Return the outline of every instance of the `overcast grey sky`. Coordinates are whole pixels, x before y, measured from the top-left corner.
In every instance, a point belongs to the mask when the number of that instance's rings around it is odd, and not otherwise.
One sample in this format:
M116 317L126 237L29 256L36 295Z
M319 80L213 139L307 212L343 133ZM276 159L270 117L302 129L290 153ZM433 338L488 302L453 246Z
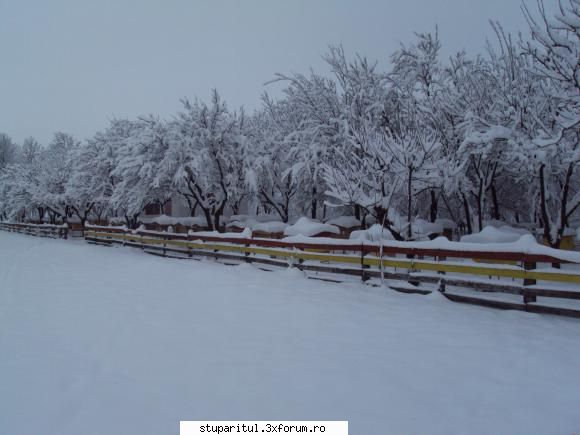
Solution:
M211 88L218 88L231 107L243 105L250 109L257 107L264 83L276 72L303 72L311 66L319 70L324 68L320 58L329 44L342 43L348 52L357 51L386 65L388 57L401 43L411 41L414 31L430 31L438 25L445 55L464 48L473 53L483 51L486 38L492 37L488 19L500 20L509 31L525 30L525 22L521 13L519 0L194 0L12 0L0 0L0 131L9 134L18 142L31 135L46 144L55 130L70 132L81 139L90 137L113 117L134 117L141 114L156 113L166 118L180 109L179 99L185 96L207 99Z

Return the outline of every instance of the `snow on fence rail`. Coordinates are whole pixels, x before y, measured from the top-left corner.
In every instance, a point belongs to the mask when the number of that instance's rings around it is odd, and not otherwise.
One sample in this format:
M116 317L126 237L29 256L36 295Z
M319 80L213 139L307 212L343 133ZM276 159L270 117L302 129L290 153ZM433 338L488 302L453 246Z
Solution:
M0 222L0 230L12 232L16 232L31 235L42 237L58 238L67 239L69 230L67 225L33 224L14 223L6 222Z
M175 254L191 257L202 256L228 260L244 261L274 266L286 266L290 264L302 270L320 273L357 276L365 281L371 278L378 278L401 282L388 285L396 290L409 293L428 293L433 290L419 287L418 283L435 285L449 300L493 307L580 317L580 310L562 306L539 304L537 298L555 298L569 300L580 300L580 269L574 269L580 262L580 254L547 248L525 239L514 243L482 246L454 242L438 239L428 242L390 242L382 246L375 243L363 243L345 240L292 237L282 240L256 239L235 235L203 233L177 234L141 230L131 231L121 227L96 227L88 226L84 236L88 242L108 245L115 243L142 248L164 256ZM480 292L501 292L523 297L523 303L478 297L449 291L446 286L474 289ZM566 287L553 287L555 282ZM565 269L551 267L564 265Z

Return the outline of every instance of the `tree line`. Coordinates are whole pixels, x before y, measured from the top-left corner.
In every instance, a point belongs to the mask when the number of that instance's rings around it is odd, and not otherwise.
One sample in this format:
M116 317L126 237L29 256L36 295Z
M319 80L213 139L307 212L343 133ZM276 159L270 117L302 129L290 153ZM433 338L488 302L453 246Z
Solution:
M371 219L384 225L398 241L411 238L413 221L419 216L433 222L439 217L451 218L468 233L481 230L486 219L529 223L543 230L543 238L557 248L580 208L580 178L577 171L580 153L580 0L561 1L554 16L549 16L540 0L537 10L522 6L530 31L525 35L512 36L498 23L492 23L496 37L483 55L469 56L464 50L443 61L438 31L416 34L415 39L392 53L387 71L361 55L348 56L341 46L331 46L324 57L331 74L277 74L272 81L284 84L283 94L276 99L264 93L261 107L249 115L243 109L231 111L215 89L208 102L183 100L182 110L167 120L151 114L134 119L115 119L90 139L82 142L63 132L56 133L50 143L42 147L32 137L17 145L5 134L0 134L0 214L3 219L64 220L76 215L83 223L91 217L123 216L130 227L136 227L145 207L154 203L161 207L177 194L189 205L190 215L203 215L210 229L222 230L221 218L249 206L254 212L276 214L284 223L302 214L319 219L332 206L365 222Z

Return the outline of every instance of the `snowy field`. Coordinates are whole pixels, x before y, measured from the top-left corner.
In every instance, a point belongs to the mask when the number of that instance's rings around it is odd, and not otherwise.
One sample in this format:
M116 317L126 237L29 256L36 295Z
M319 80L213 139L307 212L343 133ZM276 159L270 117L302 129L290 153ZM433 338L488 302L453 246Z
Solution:
M179 420L349 420L352 435L419 434L571 434L580 431L580 321L525 313L499 311L451 303L439 296L405 295L357 284L333 284L305 279L299 271L262 272L249 265L231 267L214 263L157 258L129 248L105 248L74 241L50 240L0 232L0 435L144 435L179 434Z

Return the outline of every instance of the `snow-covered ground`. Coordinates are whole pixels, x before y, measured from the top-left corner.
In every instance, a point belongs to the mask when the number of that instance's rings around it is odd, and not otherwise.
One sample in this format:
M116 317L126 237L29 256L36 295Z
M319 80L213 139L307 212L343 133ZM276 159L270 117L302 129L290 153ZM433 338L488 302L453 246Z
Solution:
M304 279L299 271L262 272L249 265L232 267L214 263L157 258L129 248L105 248L74 241L50 240L0 232L0 434L13 435L141 435L178 434L180 420L349 420L352 435L419 434L570 434L580 431L580 321L518 312L506 312L452 303L438 296L405 295L356 283L334 284Z

